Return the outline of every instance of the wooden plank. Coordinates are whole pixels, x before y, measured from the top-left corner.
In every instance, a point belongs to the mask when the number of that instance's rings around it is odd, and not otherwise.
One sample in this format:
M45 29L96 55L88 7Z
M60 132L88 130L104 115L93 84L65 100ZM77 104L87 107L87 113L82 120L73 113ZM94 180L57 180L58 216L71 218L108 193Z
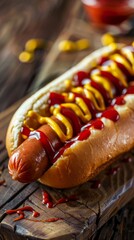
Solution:
M56 189L47 188L37 183L31 184L21 188L21 184L11 183L12 188L10 188L10 182L7 170L6 168L1 176L2 178L6 177L8 185L7 186L7 193L9 191L10 198L8 200L7 196L1 200L1 208L0 212L1 216L1 228L0 230L6 239L24 239L23 234L27 240L27 238L46 239L89 239L92 235L99 228L128 201L133 197L134 193L133 187L134 185L134 161L130 162L124 162L120 161L120 170L114 175L107 176L108 170L103 171L95 180L101 179L101 185L98 189L92 188L93 182L88 182L79 187L67 190L60 191ZM51 79L75 64L91 51L101 46L100 33L94 33L87 23L82 20L75 19L70 26L68 24L53 46L42 66L40 73L33 84L31 82L31 91L37 89ZM13 222L14 216L7 216L4 214L6 209L19 207L28 204L33 207L41 213L40 217L37 219L46 219L50 217L62 217L64 221L60 221L53 223L29 222L25 220L20 221L15 223ZM84 51L77 53L67 54L69 53L59 53L57 46L61 39L88 37L90 41L92 39L91 47L88 51ZM67 195L74 194L78 195L78 200L74 202L70 202L59 205L55 208L49 209L42 205L42 190L47 190L50 194L54 201L60 197ZM8 123L13 113L21 102L23 100L4 112L0 117L0 131L2 140L4 140ZM5 147L2 146L0 156L3 162L7 157ZM0 193L5 194L6 186L0 186ZM117 162L114 167L118 166ZM28 213L27 216L31 218ZM101 238L103 235L103 230L102 233ZM81 13L81 8L79 13ZM13 233L14 230L15 236Z
M41 214L39 220L47 219L51 217L58 217L64 219L54 223L50 223L34 222L23 220L18 223L13 222L14 216L7 216L1 221L1 226L6 227L10 229L15 229L16 234L24 235L27 237L35 237L38 239L43 239L45 233L45 239L68 239L89 239L98 228L99 228L120 209L120 207L127 203L132 197L134 193L134 155L131 155L131 160L133 161L130 162L126 160L130 155L125 155L125 162L123 157L122 158L108 169L104 171L96 177L95 181L101 180L101 184L100 188L93 188L93 184L94 182L90 181L80 186L71 189L63 190L52 189L41 185L22 205L30 205ZM42 205L42 191L47 191L51 196L54 202L60 198L66 196L75 195L78 200L58 205L55 208L49 209Z
M38 188L38 184L34 182L34 183L28 185L28 184L21 184L21 187L16 187L12 184L8 189L9 197L10 198L6 199L7 191L6 194L3 194L3 198L5 198L1 201L0 212L0 222L5 216L5 212L7 209L16 208L23 202L24 202L26 198L27 200L29 196ZM8 186L8 182L6 182L6 187ZM1 190L2 194L3 189L1 189L2 191ZM12 190L12 195L11 193ZM2 187L4 187L3 185Z
M9 206L10 202L12 202L12 206L9 207L16 207L20 202L21 201L25 199L29 194L29 190L26 189L33 189L30 191L34 192L38 185L35 183L34 183L29 186L27 185L29 184L24 184L17 182L13 181L10 176L8 172L7 166L8 162L6 161L4 161L3 164L0 165L0 182L3 182L3 184L0 184L0 196L2 196L0 199L0 218L2 217L3 211L3 207L7 205ZM20 201L19 194L20 193L22 194L22 198ZM15 198L17 195L17 204Z
M0 5L0 33L1 37L0 42L0 103L0 112L24 96L32 83L36 75L39 70L42 59L45 59L48 51L51 47L50 41L54 41L63 27L65 22L67 21L67 17L71 14L73 7L72 1L56 0L43 1L39 0L19 1L15 0L4 2L4 0L1 0ZM25 49L25 43L32 38L39 38L44 39L47 44L47 48L46 48L41 51L36 51L34 54L34 61L30 63L26 64L20 62L18 58L20 53Z
M103 240L101 239L116 240L123 239L130 240L134 239L134 227L133 229L134 224L133 220L134 214L134 198L132 201L119 211L118 212L114 217L112 217L110 221L109 221L98 231L96 233L90 240Z
M6 229L0 226L0 239L5 240L9 240L7 239L14 240L29 240L29 239L22 236L19 236L14 233L15 232L10 233L12 232L8 229Z

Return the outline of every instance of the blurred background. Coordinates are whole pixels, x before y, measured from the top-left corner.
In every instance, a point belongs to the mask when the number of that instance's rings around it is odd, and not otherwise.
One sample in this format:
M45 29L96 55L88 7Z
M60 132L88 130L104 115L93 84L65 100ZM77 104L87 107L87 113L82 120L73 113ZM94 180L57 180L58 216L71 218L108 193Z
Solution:
M134 32L133 14L134 12L134 0L114 0L110 1L106 0L75 0L71 1L59 0L34 0L24 1L13 0L7 1L1 0L0 3L0 112L1 112L29 93L34 91L65 71L92 51L102 46L101 38L104 33L109 32L115 36L117 41L131 42L133 38ZM85 38L88 40L90 46L81 49L81 51L64 51L59 49L59 45L62 40L77 40ZM27 42L32 39L41 40L39 43L31 42L33 50L27 49Z

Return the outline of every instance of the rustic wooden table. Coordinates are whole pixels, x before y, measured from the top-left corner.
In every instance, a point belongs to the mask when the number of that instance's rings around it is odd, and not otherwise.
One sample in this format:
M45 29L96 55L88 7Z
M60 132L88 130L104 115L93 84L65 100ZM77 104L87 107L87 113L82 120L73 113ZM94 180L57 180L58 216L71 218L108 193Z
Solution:
M87 20L80 1L48 0L37 0L21 1L13 0L6 2L3 0L0 1L0 99L0 181L0 239L12 240L31 239L81 239L104 240L126 239L130 240L134 239L134 200L132 200L134 193L134 157L132 152L131 156L132 162L124 162L122 157L113 167L120 167L120 171L117 171L115 175L108 176L106 171L102 172L93 182L89 182L77 188L62 191L54 189L47 188L36 182L28 185L17 183L11 180L7 170L8 157L5 147L5 136L8 124L14 112L26 97L69 68L74 65L85 56L97 48L101 47L101 41L102 31L93 28ZM35 56L33 62L29 63L21 63L18 59L19 53L24 50L25 42L32 38L40 38L45 40L47 46L43 49L35 52ZM65 53L59 53L58 48L58 43L63 39L79 39L81 38L87 38L91 41L91 46L88 50L69 54ZM41 214L36 222L25 220L13 222L14 216L5 214L5 210L24 206L29 205ZM52 209L48 209L42 203L42 191L47 191L49 192L54 201L64 196L69 196L74 194L78 197L77 201L73 201L59 205ZM134 40L134 33L132 29L127 36L117 36L117 40L128 43ZM54 217L63 218L56 222L40 222ZM101 178L101 185L99 189L94 186ZM34 219L27 212L27 218Z

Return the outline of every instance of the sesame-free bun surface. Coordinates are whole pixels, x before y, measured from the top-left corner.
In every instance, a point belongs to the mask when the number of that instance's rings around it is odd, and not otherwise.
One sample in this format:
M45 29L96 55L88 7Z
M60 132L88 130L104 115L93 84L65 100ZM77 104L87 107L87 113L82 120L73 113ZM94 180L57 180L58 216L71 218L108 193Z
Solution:
M115 122L105 118L100 119L104 122L104 127L102 130L98 130L92 129L91 134L87 140L82 141L78 141L69 148L65 150L64 154L48 169L40 179L40 181L44 184L58 188L67 188L75 186L84 183L97 174L107 166L113 162L117 156L129 150L134 147L134 139L133 135L134 129L134 95L128 95L124 97L126 101L125 105L119 106L114 107L118 112L120 116L119 121Z
M75 186L81 184L85 182L98 173L106 166L113 162L116 157L134 147L134 138L132 134L134 130L134 95L126 95L125 98L126 103L121 106L117 106L113 107L119 112L120 118L117 122L114 122L105 118L100 119L104 122L104 128L101 130L91 129L91 133L90 137L86 140L82 141L78 141L69 148L65 150L64 154L47 170L39 180L42 183L49 186L59 188L67 188ZM55 80L49 84L38 91L25 101L16 112L13 117L11 121L7 132L6 143L7 149L10 156L15 149L22 143L22 140L20 131L27 114L29 110L33 110L39 113L44 116L47 116L48 112L48 103L49 92L52 91L61 92L66 90L66 86L64 81L71 78L77 71L82 70L89 70L94 62L100 57L113 51L113 48L109 46L96 51L88 56L77 65Z
M7 131L6 140L6 146L9 156L11 156L12 152L22 143L22 139L20 131L27 114L29 110L33 110L38 112L39 113L44 116L47 115L48 103L47 104L49 93L50 91L61 92L66 90L65 80L69 79L73 78L72 77L77 71L82 70L89 70L96 61L100 57L113 51L113 47L109 46L100 49L92 53L85 58L79 63L68 71L50 83L45 86L35 93L23 103L15 113L12 118Z

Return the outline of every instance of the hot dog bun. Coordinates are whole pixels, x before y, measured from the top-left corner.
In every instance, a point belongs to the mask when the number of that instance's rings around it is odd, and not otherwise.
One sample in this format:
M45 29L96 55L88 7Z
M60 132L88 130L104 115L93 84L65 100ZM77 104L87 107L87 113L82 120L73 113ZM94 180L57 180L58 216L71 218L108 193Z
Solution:
M128 96L125 98L126 102L125 106L120 107L115 105L115 107L118 111L120 115L120 119L115 123L102 117L102 120L105 126L103 130L98 130L92 129L92 133L88 139L84 141L77 142L65 151L63 155L48 169L40 179L40 182L44 183L44 184L58 188L67 188L78 185L87 181L98 174L103 169L114 161L116 157L134 147L134 137L132 137L132 132L134 129L134 104L132 104L132 99ZM133 100L134 102L134 95Z
M101 130L91 127L90 132L91 132L89 137L82 141L78 140L65 150L53 165L48 168L39 179L40 182L49 186L59 188L67 188L75 186L83 183L87 181L98 173L108 165L116 159L116 157L134 147L134 138L132 135L134 128L134 94L130 92L123 96L124 104L115 104L114 109L118 114L119 118L118 121L113 121L102 115L100 116L100 120L104 126ZM50 90L56 92L60 93L66 91L66 87L65 80L72 78L74 74L78 71L83 70L90 70L93 66L94 62L98 60L102 55L110 54L113 50L113 46L109 46L96 51L88 56L77 65L61 76L37 92L33 95L27 100L23 103L14 115L11 121L7 132L6 143L7 149L10 157L17 147L23 142L21 133L21 129L25 120L26 116L30 110L34 110L43 116L48 116L49 112L48 99Z
M92 53L71 69L44 87L34 94L23 103L20 107L15 113L12 118L7 131L6 140L6 145L9 156L11 156L11 155L16 148L21 144L22 140L20 130L23 125L23 122L28 111L32 109L45 116L45 112L47 116L48 104L49 103L47 103L50 90L53 91L58 92L62 92L66 90L65 80L68 79L72 78L75 73L80 70L85 70L90 69L96 60L103 55L112 52L113 50L112 46L108 46L98 50Z

